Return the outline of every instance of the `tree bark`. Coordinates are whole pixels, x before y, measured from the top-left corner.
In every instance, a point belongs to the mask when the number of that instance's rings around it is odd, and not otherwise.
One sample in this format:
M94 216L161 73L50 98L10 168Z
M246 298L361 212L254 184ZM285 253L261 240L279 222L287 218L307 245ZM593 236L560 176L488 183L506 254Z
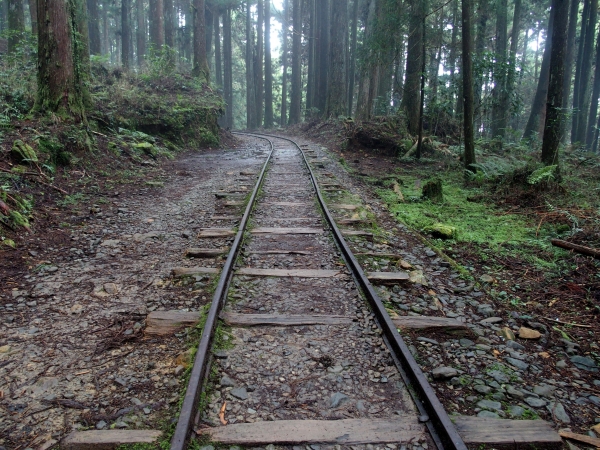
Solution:
M122 65L125 70L130 69L130 62L129 53L131 37L130 20L130 0L121 0L121 26L122 60Z
M330 34L331 30L330 23L330 0L317 0L319 7L317 15L318 19L319 35L316 45L316 53L315 58L317 58L318 73L316 76L316 87L314 107L318 109L318 114L324 114L326 107L327 94L329 71L329 60Z
M255 84L256 106L255 110L256 114L256 126L261 127L263 120L264 92L264 74L263 70L264 58L264 36L263 32L264 12L263 0L257 0L257 33L256 56L256 63L254 64L255 72Z
M211 61L212 57L212 44L214 16L213 11L214 6L205 3L205 43L207 58L208 61ZM211 70L213 66L209 63L209 67Z
M137 24L136 35L137 59L138 67L143 67L145 59L146 49L146 22L144 14L144 9L143 0L136 0L136 20Z
M302 19L301 8L301 4L300 0L293 0L293 5L292 9L293 17L292 57L292 77L290 109L290 113L289 124L295 124L300 123L301 119L302 101L301 54Z
M420 100L420 83L422 62L423 44L423 31L422 22L424 14L424 0L412 0L409 22L409 32L407 58L405 77L405 87L402 102L402 106L406 114L408 132L414 135L418 134L419 122Z
M102 40L103 44L102 55L111 55L111 48L109 32L108 6L105 2L104 2L102 5ZM39 19L38 21L38 27L39 25ZM39 13L39 7L38 10Z
M174 49L175 43L175 12L173 0L162 0L163 4L164 35L164 45Z
M214 33L215 61L215 79L216 85L222 87L223 85L222 57L221 52L221 43L220 20L220 14L218 10L216 10L213 15L213 27Z
M462 0L462 75L463 83L464 139L465 148L464 157L464 161L466 169L472 169L472 165L475 164L474 133L473 127L474 111L473 83L472 54L472 25L471 0Z
M38 22L38 84L36 100L34 111L38 113L52 112L66 119L86 120L85 109L87 100L89 96L86 85L86 61L82 61L82 46L87 50L87 29L81 29L81 22L88 20L82 12L84 4L78 4L76 0L38 0L37 10ZM84 32L83 36L75 36L75 32ZM76 42L83 38L86 42Z
M25 21L23 0L8 0L8 29L10 32L8 39L8 53L13 53L15 52L23 37L23 33L25 32Z
M494 87L492 91L492 112L491 137L495 138L504 139L505 131L507 124L507 116L506 112L508 101L506 93L507 69L507 0L499 0L497 5L496 28L496 40L494 74L493 73Z
M361 62L360 69L360 78L359 83L357 104L355 114L357 119L362 120L370 120L373 109L373 103L372 88L377 76L377 66L366 58ZM376 0L368 0L366 7L365 28L364 33L366 42L373 36L375 26L377 9Z
M599 33L596 45L595 68L594 78L588 118L587 122L586 143L586 148L589 152L593 148L596 128L596 122L598 106L598 98L600 95L600 31Z
M332 0L331 21L331 37L329 59L329 70L328 91L325 116L327 118L336 118L347 113L347 96L346 63L347 41L348 9L348 0Z
M265 106L264 127L268 129L272 128L274 124L273 101L273 75L272 66L271 43L270 36L271 24L271 17L270 0L266 0L265 5L265 15L264 19L265 23Z
M255 88L253 61L253 50L254 44L252 20L251 19L251 5L249 0L246 3L246 46L245 51L246 55L246 113L247 130L252 130L257 128L255 103L256 99L254 88Z
M593 52L595 31L597 18L598 0L591 0L588 24L582 23L582 34L583 32L583 26L586 25L585 34L582 38L584 47L583 50L581 63L580 67L581 71L579 82L578 97L578 102L576 106L574 103L574 118L573 122L574 126L572 130L571 143L577 143L584 144L585 142L587 123L587 114L590 99L589 94L589 90L592 60L591 55Z
M575 46L577 26L578 18L579 0L570 0L569 25L567 39L567 46L565 58L565 71L563 89L563 110L566 111L568 107L570 98L574 59ZM562 133L563 143L566 136L566 126ZM563 121L563 126L567 125L567 121Z
M280 125L284 127L287 122L287 80L288 58L288 46L289 24L288 22L289 18L289 0L284 0L282 31L282 52L281 56L282 62L282 85L281 90L282 94L280 120Z
M149 0L149 27L150 43L155 52L160 52L165 44L164 22L163 9L163 0Z
M541 132L540 128L545 122L546 108L546 103L548 92L548 85L550 74L550 63L555 9L551 9L549 20L548 30L538 82L529 117L523 136L524 139L531 139L535 137L540 137Z
M202 80L203 82L208 83L210 79L207 55L206 51L205 18L204 7L205 9L204 0L193 0L194 13L193 14L194 19L193 28L193 33L194 65L192 71L192 75Z
M100 20L97 0L87 0L88 18L89 41L90 45L90 55L101 55L101 50L100 27L99 29Z
M475 46L475 57L478 62L484 60L485 44L487 40L487 23L489 19L489 14L490 10L489 5L489 0L479 0L478 4L477 13L478 20L477 23L477 34ZM482 103L483 72L480 64L475 74L474 72L474 90L475 106L478 116L481 115ZM460 107L462 110L463 100L463 95L459 95L459 101ZM462 90L462 81L459 87L459 91ZM460 114L461 112L457 106L457 114Z
M562 110L562 105L564 69L564 64L566 49L569 6L569 0L552 0L552 8L554 15L551 44L550 71L549 78L545 125L543 138L541 159L543 164L548 165L553 165L558 164L558 148L561 140L562 124L564 117Z
M223 17L223 30L224 74L224 95L227 106L226 113L226 123L229 128L234 127L233 108L232 68L232 28L231 24L232 20L231 15L232 13L231 8L227 8Z
M310 117L314 106L315 96L316 67L315 63L316 29L316 0L305 0L308 2L309 18L309 25L305 39L307 42L308 49L307 80L306 107L306 117Z
M353 0L352 11L352 15L350 53L350 65L348 73L348 104L347 115L352 117L356 70L356 60L357 40L358 18L358 10L359 0Z
M37 0L29 0L28 2L32 29L32 35L36 37L37 37Z

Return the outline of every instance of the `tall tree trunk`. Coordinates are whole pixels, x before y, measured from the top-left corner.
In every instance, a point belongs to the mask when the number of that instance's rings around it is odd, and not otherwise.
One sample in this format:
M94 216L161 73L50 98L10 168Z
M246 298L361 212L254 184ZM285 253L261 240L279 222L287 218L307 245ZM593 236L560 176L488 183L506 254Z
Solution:
M492 109L491 137L503 139L505 134L505 130L507 125L507 118L506 111L508 100L506 95L507 63L507 0L499 0L497 5L496 28L496 41L495 56L496 62L494 66L494 87L492 91L493 102Z
M8 52L11 53L15 52L19 44L23 37L23 33L25 32L25 21L23 0L8 0L8 29L10 32L8 39Z
M348 0L332 0L331 20L331 39L330 46L328 91L325 116L327 118L334 118L346 114L347 110L347 99L346 60L347 44L348 4Z
M348 106L347 115L352 117L356 70L356 60L357 40L358 18L358 10L359 0L353 0L352 9L352 18L350 44L350 55L349 59L350 65L348 73Z
M216 85L222 87L223 85L221 45L220 20L220 15L217 9L213 15L213 23L215 47L215 79Z
M371 61L363 60L360 66L360 74L356 112L355 114L358 120L370 120L373 109L372 86L377 74L377 65ZM374 32L377 9L376 0L367 0L367 9L365 21L365 29L364 34L366 43L370 39Z
M319 37L316 46L318 73L316 77L318 83L316 88L315 97L315 101L313 106L317 108L320 114L324 114L326 109L327 93L329 74L329 60L330 34L331 30L330 23L330 0L317 0L319 7L317 14L319 30Z
M146 49L146 22L144 14L144 9L143 0L136 0L136 20L137 24L136 33L137 61L138 67L143 67L145 59Z
M207 58L209 60L211 60L212 49L213 25L214 22L213 15L214 17L213 8L217 9L216 7L205 4L205 42ZM209 64L209 67L212 68L212 64Z
M472 58L473 60L472 43L472 22L471 4L472 0L462 0L462 66L464 125L464 142L465 146L464 159L465 167L470 170L475 163L474 134L473 126L474 112L473 79Z
M231 16L232 14L231 8L227 8L223 17L223 36L224 80L224 95L227 106L226 115L226 125L231 128L234 127L233 110L233 99L232 76L232 20Z
M574 105L574 124L577 127L574 129L575 135L571 137L572 143L577 143L584 144L585 142L587 123L587 114L590 99L589 94L589 90L592 61L591 55L593 52L595 31L597 18L598 0L591 0L591 7L584 37L582 37L584 45L581 64L581 72L579 81L578 98L577 106ZM582 34L583 36L583 29L584 23L582 23Z
M306 116L309 117L312 115L312 110L314 106L315 94L315 83L316 77L315 68L316 70L315 61L315 51L316 41L315 37L316 33L316 0L307 0L309 13L309 25L305 39L307 41L308 51L307 85L306 102Z
M424 15L424 0L412 0L409 21L409 28L408 49L405 80L405 87L402 102L402 106L406 114L408 132L414 135L418 134L419 122L420 100L420 87L423 47L423 30L422 23Z
M30 15L32 30L32 35L36 37L37 37L37 0L29 0L28 2Z
M484 57L485 45L487 41L487 23L489 19L489 14L490 10L489 5L489 0L479 0L476 15L478 17L477 26L477 33L475 45L475 59L478 61L483 61ZM482 112L482 94L484 74L482 69L483 65L478 66L474 75L474 87L475 109L479 118ZM463 99L463 95L460 94L463 84L460 82L459 89L459 101L457 104L457 114L460 115L462 111Z
M210 81L208 62L206 50L205 19L205 14L204 12L205 4L204 0L193 0L194 13L193 14L193 35L194 63L192 71L192 75L207 83Z
M272 128L274 124L273 101L273 76L272 65L271 44L270 35L271 11L270 6L271 0L265 0L265 18L264 16L265 23L265 108L264 127L268 129Z
M599 33L596 44L595 69L593 85L588 118L587 122L586 143L586 149L592 151L595 134L595 130L598 107L598 98L600 95L600 31Z
M292 57L292 71L291 90L290 113L289 124L295 124L300 123L301 119L302 101L301 54L302 19L301 8L301 4L300 0L293 0L293 5L292 9L293 17Z
M82 59L83 48L88 51L87 36L87 27L83 27L82 23L87 21L84 11L83 3L79 4L77 0L38 0L37 10L38 22L38 85L36 102L33 110L39 113L53 112L65 118L73 118L84 121L86 120L85 110L89 97L86 84L89 68L84 67L90 62Z
M516 60L518 49L518 42L521 26L521 18L522 0L515 0L514 7L513 24L511 34L511 42L510 46L506 87L505 91L505 95L502 99L503 103L503 107L506 112L506 117L508 118L512 115L511 106L511 99L516 86L516 78L517 74L516 69Z
M563 110L567 110L569 103L571 91L571 84L572 80L574 59L576 36L578 18L579 0L570 0L569 23L567 38L567 46L565 58L565 71L563 89ZM563 143L565 140L566 134L566 128L562 133ZM563 121L563 125L567 125L567 121Z
M450 46L446 70L450 71L450 81L449 79L450 88L448 92L450 96L450 101L454 104L454 96L456 92L456 75L455 77L457 55L458 25L458 7L459 3L458 0L454 0L452 4L452 26Z
M8 4L7 0L0 0L0 32L4 32L7 28L8 5Z
M164 22L163 7L163 0L149 0L149 28L150 42L155 52L160 52L165 44Z
M102 3L102 36L103 48L102 55L111 55L111 49L109 31L108 7L107 3ZM39 13L39 7L38 10Z
M263 120L264 90L264 75L263 71L264 57L264 36L263 32L264 12L263 0L257 0L257 40L256 51L255 78L256 112L256 123L257 127L261 127Z
M555 9L551 9L550 13L547 37L537 86L531 109L530 114L523 136L524 139L531 139L534 137L540 137L541 133L541 127L545 122L546 108L546 103L548 92L548 83L550 75L550 57L552 45L553 27Z
M251 130L257 128L256 119L255 103L256 99L254 88L255 88L253 62L253 52L254 42L250 0L246 1L246 56L246 98L247 124L247 129Z
M87 0L88 18L89 41L90 43L90 55L101 55L101 50L100 27L99 29L100 20L98 6L98 0Z
M583 54L585 43L585 32L587 28L586 24L589 20L590 10L592 0L584 0L584 6L582 14L581 27L579 38L579 44L577 50L577 56L574 62L575 69L575 73L573 91L573 101L572 99L573 110L571 126L571 144L576 144L576 133L579 116L580 107L579 103L580 99L580 92L582 71L582 67L584 58Z
M122 39L122 65L124 69L128 70L130 67L130 61L129 54L131 37L130 20L130 0L121 0L121 23L122 27L121 31Z
M170 48L173 49L175 45L175 13L174 4L173 0L163 0L163 9L164 31L164 44Z
M558 163L558 148L560 143L563 127L561 122L565 119L562 110L563 81L564 75L564 63L566 50L569 6L569 0L552 0L552 10L554 10L553 32L551 40L550 74L549 78L546 117L543 138L541 160L546 165L553 165Z
M282 63L282 86L281 90L282 94L280 120L280 125L284 127L287 122L287 79L288 57L288 46L289 24L288 22L289 18L289 0L284 0L284 2L282 32L282 57L281 55Z

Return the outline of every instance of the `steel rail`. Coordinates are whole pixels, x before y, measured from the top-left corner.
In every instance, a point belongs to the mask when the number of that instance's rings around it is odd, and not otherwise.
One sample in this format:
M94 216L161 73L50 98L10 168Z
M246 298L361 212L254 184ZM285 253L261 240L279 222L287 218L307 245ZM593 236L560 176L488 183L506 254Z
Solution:
M336 242L342 253L347 264L375 313L380 326L384 334L387 345L395 359L401 363L399 367L400 371L408 385L414 387L416 391L408 389L422 415L420 419L428 428L439 449L452 450L467 450L466 446L430 384L403 340L385 309L382 301L376 292L347 244L329 211L320 191L315 175L302 148L292 139L274 135L257 133L239 133L257 137L276 138L290 142L300 150L309 173L324 215L333 232Z
M230 251L221 273L210 307L198 347L175 430L170 445L170 450L184 450L193 424L202 387L207 371L214 334L218 320L218 316L224 304L225 299L232 276L235 262L249 217L252 210L267 167L271 159L274 147L272 142L266 139L270 144L270 152L263 166L246 208Z

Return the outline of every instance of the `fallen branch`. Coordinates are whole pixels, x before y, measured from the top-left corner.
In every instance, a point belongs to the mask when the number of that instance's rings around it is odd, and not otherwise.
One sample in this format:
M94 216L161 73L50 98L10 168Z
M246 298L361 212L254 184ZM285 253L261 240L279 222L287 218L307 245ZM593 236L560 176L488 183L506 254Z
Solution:
M25 175L29 176L42 177L49 178L44 174L43 173L27 172L17 173L7 169L3 168L0 167L0 171L11 174L16 175L24 176ZM46 183L38 179L38 183L56 190L68 196L68 192L58 187L51 184Z
M541 318L551 321L555 323L572 326L576 327L587 328L592 328L591 326L574 323L559 321L560 320L544 317Z
M552 239L551 241L552 245L579 253L597 258L600 258L600 250L589 247L579 245L575 244L565 241L557 239Z

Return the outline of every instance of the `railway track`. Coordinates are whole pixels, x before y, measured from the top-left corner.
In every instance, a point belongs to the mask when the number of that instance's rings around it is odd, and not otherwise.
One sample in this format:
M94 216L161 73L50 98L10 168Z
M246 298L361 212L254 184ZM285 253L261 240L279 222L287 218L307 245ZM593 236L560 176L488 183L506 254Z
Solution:
M221 195L230 213L213 217L218 227L202 229L198 235L198 248L190 250L198 257L216 257L231 243L222 269L197 267L174 270L174 277L213 273L218 274L218 282L208 311L170 449L187 449L192 439L211 440L227 445L262 446L269 444L294 446L303 444L352 446L370 444L380 448L437 449L467 449L467 445L485 443L485 439L473 439L474 428L504 428L515 443L529 443L526 428L530 425L537 430L528 437L539 445L539 426L523 421L470 422L459 417L459 433L390 318L370 279L394 283L408 282L404 272L365 273L344 238L369 240L372 236L359 230L345 229L361 222L354 213L355 205L325 203L323 191L342 191L331 175L323 170L315 148L281 137L243 133L246 139L267 144L271 150L260 172L240 172L239 185ZM548 437L547 447L558 445L554 435ZM184 316L162 319L182 323ZM235 212L245 209L241 218ZM518 429L521 435L510 436Z

